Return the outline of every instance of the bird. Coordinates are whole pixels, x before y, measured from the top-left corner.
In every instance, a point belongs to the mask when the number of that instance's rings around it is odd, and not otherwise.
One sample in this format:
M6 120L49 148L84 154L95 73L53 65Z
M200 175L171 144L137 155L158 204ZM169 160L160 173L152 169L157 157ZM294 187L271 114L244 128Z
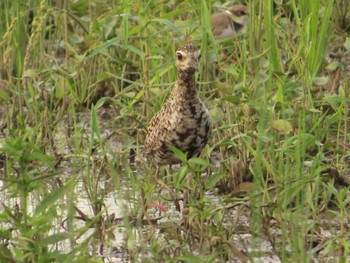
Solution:
M243 5L235 5L224 12L213 14L211 18L212 29L213 35L215 40L225 39L236 35L240 33L245 33L248 21L248 10L247 6Z
M181 163L181 161L171 148L174 147L187 154L187 158L198 157L207 143L212 129L212 125L210 115L208 109L199 97L195 77L201 55L200 50L195 46L191 44L186 44L175 51L175 63L177 70L177 79L168 98L158 113L155 114L150 120L146 135L144 153L148 159L152 160L158 165L169 165Z

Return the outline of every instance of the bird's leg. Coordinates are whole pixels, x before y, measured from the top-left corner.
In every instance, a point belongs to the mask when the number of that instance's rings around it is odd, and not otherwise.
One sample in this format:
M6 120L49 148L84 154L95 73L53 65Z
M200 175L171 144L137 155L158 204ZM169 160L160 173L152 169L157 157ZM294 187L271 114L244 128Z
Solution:
M176 197L175 193L173 191L168 185L164 183L164 181L158 178L157 177L157 182L160 186L165 188L168 192L172 199L173 200L174 200L175 207L178 212L182 211L181 210L178 200Z
M189 175L190 174L186 174L184 180L186 180L185 186L183 190L183 208L181 218L181 226L188 230L190 227L189 217L190 211L189 206L190 198L191 185L190 187L191 181L191 179Z
M181 210L178 200L173 190L169 187L167 183L166 183L160 178L159 173L160 173L159 171L160 169L158 165L156 168L156 175L155 173L156 182L162 187L160 188L165 188L168 192L172 200L174 201L175 205L176 211L180 212ZM171 174L169 170L167 168L165 172L167 175ZM165 179L168 180L170 179Z
M179 198L178 198L176 193L173 191L169 189L171 191L169 192L173 200L175 205L176 211L181 212L181 210L179 202ZM173 166L169 165L169 169L168 174L172 174L172 167Z

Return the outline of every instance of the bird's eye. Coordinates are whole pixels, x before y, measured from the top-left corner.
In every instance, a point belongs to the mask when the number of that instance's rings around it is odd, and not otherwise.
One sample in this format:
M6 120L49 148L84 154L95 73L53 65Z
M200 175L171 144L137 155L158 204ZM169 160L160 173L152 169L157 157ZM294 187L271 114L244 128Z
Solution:
M182 54L178 52L177 55L178 60L182 60L183 57Z

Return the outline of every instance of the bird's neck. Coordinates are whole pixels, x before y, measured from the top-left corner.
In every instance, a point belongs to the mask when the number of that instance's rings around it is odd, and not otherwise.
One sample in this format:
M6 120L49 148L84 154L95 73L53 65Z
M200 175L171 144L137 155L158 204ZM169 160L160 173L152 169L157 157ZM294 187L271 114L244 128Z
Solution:
M182 93L187 97L196 96L197 92L197 90L195 80L195 76L194 72L189 72L179 71L177 74L177 78L176 85L177 93Z

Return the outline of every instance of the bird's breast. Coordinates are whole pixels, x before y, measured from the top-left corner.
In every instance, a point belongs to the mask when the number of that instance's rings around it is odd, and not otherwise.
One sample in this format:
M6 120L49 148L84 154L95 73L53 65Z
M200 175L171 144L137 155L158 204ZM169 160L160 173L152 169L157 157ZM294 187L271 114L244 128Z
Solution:
M199 154L202 149L206 143L210 134L211 130L211 125L210 118L208 110L201 100L197 99L192 102L187 102L183 104L173 105L179 108L174 111L169 120L171 124L171 128L165 141L169 144L174 146L184 152L188 152L189 157Z

